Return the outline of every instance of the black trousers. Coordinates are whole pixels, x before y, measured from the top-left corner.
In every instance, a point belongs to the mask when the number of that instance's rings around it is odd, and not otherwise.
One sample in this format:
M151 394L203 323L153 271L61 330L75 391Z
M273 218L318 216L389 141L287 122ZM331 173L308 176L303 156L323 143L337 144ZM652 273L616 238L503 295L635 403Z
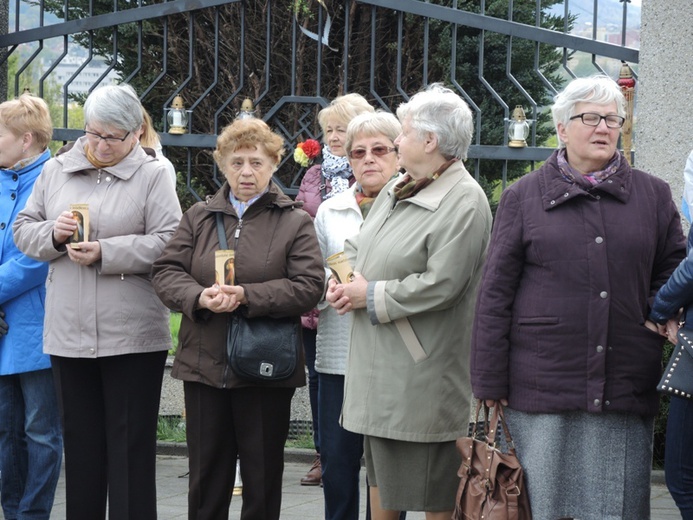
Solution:
M97 520L106 518L106 501L108 496L109 520L144 520L157 519L155 474L157 420L166 350L152 353L123 355L89 359L52 356L51 359L63 427L66 483L66 515L69 520Z
M288 433L290 417L290 405L295 388L252 387L233 389L218 389L201 383L185 382L186 428L190 470L188 506L188 519L193 520L227 520L235 476L236 457L240 458L240 468L243 485L241 520L278 520L280 515L284 461L284 447Z

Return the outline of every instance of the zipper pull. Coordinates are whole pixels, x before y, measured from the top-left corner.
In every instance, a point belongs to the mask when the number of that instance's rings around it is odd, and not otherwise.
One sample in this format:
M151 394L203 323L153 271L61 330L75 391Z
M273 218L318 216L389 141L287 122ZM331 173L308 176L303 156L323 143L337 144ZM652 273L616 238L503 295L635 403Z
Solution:
M100 168L98 171L97 178L97 184L100 184L101 180L101 176L102 172Z
M234 238L235 239L237 240L239 238L242 227L242 219L239 219L238 224L238 225L235 231Z

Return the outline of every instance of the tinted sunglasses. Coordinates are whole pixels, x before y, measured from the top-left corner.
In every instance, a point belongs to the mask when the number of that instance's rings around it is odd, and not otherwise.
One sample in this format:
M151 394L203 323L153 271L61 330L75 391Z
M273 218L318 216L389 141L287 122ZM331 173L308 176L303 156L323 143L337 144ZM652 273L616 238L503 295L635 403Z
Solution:
M371 148L370 149L371 154L375 156L381 157L393 152L397 152L397 147L388 147L383 145L379 145ZM366 155L369 149L361 148L351 150L348 154L350 158L358 160L363 159Z

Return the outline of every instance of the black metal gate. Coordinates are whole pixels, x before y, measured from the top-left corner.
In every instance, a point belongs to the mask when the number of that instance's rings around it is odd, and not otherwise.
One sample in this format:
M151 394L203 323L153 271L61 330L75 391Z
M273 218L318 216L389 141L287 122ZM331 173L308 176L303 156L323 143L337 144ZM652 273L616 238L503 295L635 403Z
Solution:
M180 173L178 187L193 199L215 190L221 179L211 157L218 131L235 117L244 98L251 98L261 117L284 136L290 149L306 138L321 138L316 113L336 95L356 90L376 106L389 111L425 85L440 80L460 92L475 113L476 130L467 167L485 182L489 194L504 187L509 178L545 159L553 148L545 142L552 131L544 106L566 77L601 72L614 76L622 60L637 68L638 51L630 39L638 28L639 10L627 0L462 0L442 1L396 0L251 0L176 0L163 2L148 0L38 0L30 4L17 0L9 9L9 31L0 38L11 94L17 95L26 87L59 107L54 136L55 141L72 141L83 133L72 106L82 99L75 86L86 81L89 91L114 76L134 85L160 132L163 148ZM508 148L507 120L518 103L535 123L525 148ZM169 134L164 114L177 94L184 98L190 118L186 135ZM288 193L295 193L304 170L287 154L276 177ZM58 71L68 59L77 64L69 77L57 80ZM106 64L94 74L92 65L101 59Z

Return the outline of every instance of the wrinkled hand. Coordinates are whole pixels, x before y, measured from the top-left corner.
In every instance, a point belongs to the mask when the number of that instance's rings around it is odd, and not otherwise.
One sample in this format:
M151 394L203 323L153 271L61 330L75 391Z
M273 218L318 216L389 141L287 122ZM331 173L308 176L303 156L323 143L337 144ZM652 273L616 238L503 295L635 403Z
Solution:
M675 345L677 344L678 340L677 334L680 327L679 318L673 318L669 320L664 326L665 330L665 335L670 342Z
M202 292L198 301L198 305L202 308L208 309L216 313L233 312L242 304L248 303L244 293L244 289L240 286L220 285L216 284L211 287L205 288Z
M0 311L0 337L4 336L8 333L8 329L9 327L7 323L4 318L5 318L5 313L1 308Z
M355 309L365 308L367 304L367 293L368 281L359 273L354 273L354 277L352 281L346 284L340 284L333 278L329 279L327 291L325 297L326 301L336 310L339 315L343 315Z
M56 219L53 230L53 238L56 244L63 244L67 242L77 228L77 223L70 211L63 211Z
M352 309L348 297L344 296L344 284L340 284L332 277L328 282L328 284L325 299L331 307L335 309L339 315L344 315Z
M78 243L80 249L74 249L70 246L66 247L69 258L74 262L80 265L88 266L101 259L101 251L100 244L97 240L92 242L82 242Z

